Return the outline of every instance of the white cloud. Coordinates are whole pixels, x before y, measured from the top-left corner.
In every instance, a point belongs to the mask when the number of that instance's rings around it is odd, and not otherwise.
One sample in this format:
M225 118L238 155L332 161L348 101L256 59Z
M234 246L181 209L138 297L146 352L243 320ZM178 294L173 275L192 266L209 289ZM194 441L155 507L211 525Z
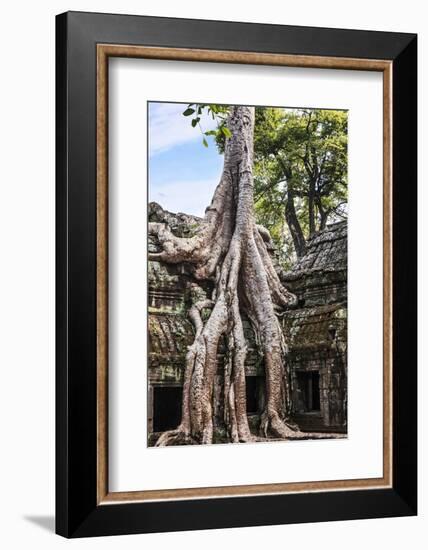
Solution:
M210 204L215 189L220 180L216 179L210 179L208 180L180 181L169 184L162 185L161 189L149 190L149 200L157 202L165 209L175 213L179 212L196 215L196 216L203 217L206 207Z
M186 108L187 104L159 103L151 103L149 107L149 146L150 156L166 151L177 145L191 141L201 139L201 134L198 128L192 128L191 123L192 117L186 117L181 114ZM202 114L200 123L204 131L216 128L216 121L206 114Z

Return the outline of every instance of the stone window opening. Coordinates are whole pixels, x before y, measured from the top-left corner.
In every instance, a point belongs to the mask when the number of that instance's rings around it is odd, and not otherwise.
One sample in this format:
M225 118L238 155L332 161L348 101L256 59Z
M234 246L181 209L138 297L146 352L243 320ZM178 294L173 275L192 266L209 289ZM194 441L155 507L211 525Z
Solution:
M182 386L153 386L153 432L163 432L171 429L175 429L180 423L181 419L182 397Z
M264 382L263 377L257 376L246 376L246 397L247 415L257 414L260 413L262 406L261 402L263 397L263 384Z
M320 378L319 371L307 371L297 373L297 380L301 395L302 400L305 408L305 412L320 412Z

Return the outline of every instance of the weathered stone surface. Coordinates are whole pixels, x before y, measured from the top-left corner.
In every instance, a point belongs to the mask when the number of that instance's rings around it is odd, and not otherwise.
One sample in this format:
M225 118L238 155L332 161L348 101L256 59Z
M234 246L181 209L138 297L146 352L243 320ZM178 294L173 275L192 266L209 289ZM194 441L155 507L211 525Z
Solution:
M291 270L281 276L284 285L298 296L299 302L298 308L286 312L282 317L282 324L288 347L287 361L291 375L292 396L296 420L303 431L346 431L347 387L347 224L342 222L329 226L309 240L306 253ZM187 348L193 341L195 331L187 315L190 304L190 285L194 282L186 265L169 265L158 262L149 262L148 270L149 358L148 372L149 384L149 432L156 432L156 418L167 403L161 401L153 402L154 388L182 386ZM263 363L255 349L254 337L250 325L244 320L244 328L249 350L245 367L247 379L247 401L258 410L249 412L250 426L257 431L259 415L264 405ZM191 236L197 229L200 219L186 214L171 214L154 202L149 206L149 221L166 222L177 236ZM219 368L214 389L215 422L220 440L223 427L223 376L224 346L220 346L218 358ZM148 245L150 251L157 251L156 242L150 237ZM209 297L211 291L210 283L204 283L203 289ZM153 433L149 438L152 445L157 439Z
M291 274L300 276L316 272L327 271L334 271L336 272L347 269L347 221L341 221L327 226L324 230L315 234L308 240L306 254L299 259L293 267Z
M316 234L308 240L306 254L298 260L292 270L281 275L281 279L288 288L298 296L300 305L305 307L314 305L342 303L347 302L347 222L345 221L329 225L325 230Z
M302 429L330 429L346 431L347 423L347 221L331 224L324 230L316 234L308 241L306 254L298 260L291 271L282 275L282 281L298 298L299 309L287 312L283 319L284 333L289 345L288 362L292 376L292 391L295 419ZM319 387L319 411L308 408L308 385L316 383ZM318 380L309 380L310 373L317 373Z

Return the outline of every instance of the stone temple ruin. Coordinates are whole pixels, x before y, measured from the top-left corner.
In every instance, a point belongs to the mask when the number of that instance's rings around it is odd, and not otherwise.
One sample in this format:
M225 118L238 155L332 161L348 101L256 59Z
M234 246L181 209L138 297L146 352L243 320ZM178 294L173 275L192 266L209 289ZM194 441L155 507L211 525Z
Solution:
M293 419L301 431L328 433L347 433L347 222L331 224L308 240L306 254L298 260L291 270L280 275L285 286L299 298L297 307L284 313L281 320L288 348L286 359L291 377L291 387L293 407ZM149 445L154 445L161 433L177 427L181 419L182 386L187 348L193 341L194 328L187 315L194 281L186 265L172 265L150 261L148 268L148 323L149 339L148 362L148 433ZM260 416L264 406L264 368L255 348L254 337L250 326L247 322L244 327L248 346L246 365L247 412L251 429L257 434ZM166 222L176 236L191 236L201 219L185 214L171 214L155 203L149 203L149 221ZM224 350L220 345L218 360L219 367L215 385L214 400L216 441L220 442L224 433L223 414L223 372ZM153 252L158 250L156 241L149 237L148 249ZM202 289L209 296L211 291L208 281Z

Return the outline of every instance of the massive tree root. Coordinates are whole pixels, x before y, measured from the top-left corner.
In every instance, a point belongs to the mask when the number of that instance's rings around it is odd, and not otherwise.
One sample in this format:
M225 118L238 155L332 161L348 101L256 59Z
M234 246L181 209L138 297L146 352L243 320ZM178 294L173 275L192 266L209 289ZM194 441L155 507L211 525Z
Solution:
M224 415L231 442L245 442L253 440L247 420L244 364L247 353L242 321L243 314L249 319L255 334L259 350L264 360L266 384L266 406L262 415L261 428L263 435L283 439L300 437L300 433L288 419L290 411L290 391L284 366L285 344L277 313L294 304L296 300L281 284L268 251L269 234L255 223L253 208L253 147L254 109L247 107L232 107L227 123L232 135L226 142L223 174L197 233L189 238L176 237L163 223L149 223L149 232L157 238L161 251L148 256L150 260L177 263L184 262L192 268L195 278L199 280L213 280L214 294L208 299L201 295L196 284L193 289L194 301L189 313L195 328L195 338L187 353L183 388L182 419L177 429L164 433L157 442L158 446L176 444L213 443L213 392L219 342L224 334L229 345L224 375Z

